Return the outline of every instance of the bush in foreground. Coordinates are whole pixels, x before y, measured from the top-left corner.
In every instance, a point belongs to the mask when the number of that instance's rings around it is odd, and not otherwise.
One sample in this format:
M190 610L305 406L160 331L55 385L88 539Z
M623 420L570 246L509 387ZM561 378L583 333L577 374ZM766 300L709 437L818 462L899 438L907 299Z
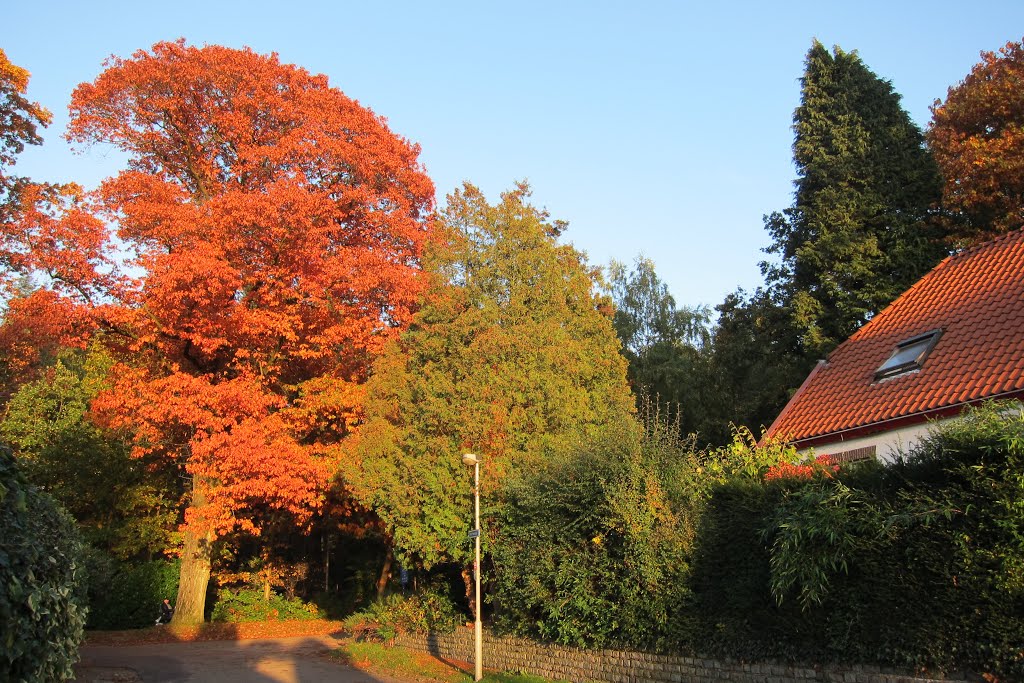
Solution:
M355 613L344 622L349 629L367 622L372 622L378 626L378 632L381 637L390 640L400 633L425 633L429 632L446 633L453 631L464 620L464 616L455 605L445 587L440 582L409 595L395 593L388 595L372 604L365 610Z
M9 449L0 446L0 680L50 683L72 677L72 666L77 659L87 613L85 589L83 548L74 521L54 500L27 483Z

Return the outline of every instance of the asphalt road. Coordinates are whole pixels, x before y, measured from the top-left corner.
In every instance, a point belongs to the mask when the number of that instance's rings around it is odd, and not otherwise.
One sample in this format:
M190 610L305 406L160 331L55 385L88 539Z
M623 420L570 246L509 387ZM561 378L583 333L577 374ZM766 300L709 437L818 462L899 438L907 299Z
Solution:
M326 654L338 645L331 637L295 637L291 638L260 640L191 642L126 646L83 646L75 680L80 683L299 683L401 683L392 679L371 675L327 658Z

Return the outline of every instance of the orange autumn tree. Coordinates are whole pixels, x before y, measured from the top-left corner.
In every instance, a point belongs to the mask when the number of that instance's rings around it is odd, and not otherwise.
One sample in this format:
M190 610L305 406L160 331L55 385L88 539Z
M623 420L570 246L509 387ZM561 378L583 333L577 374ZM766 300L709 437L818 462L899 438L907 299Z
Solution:
M98 222L76 205L82 191L76 185L38 182L13 172L17 159L27 145L42 145L40 130L50 124L52 116L48 110L26 97L30 75L27 70L11 62L0 48L0 297L4 302L3 323L0 327L0 400L4 400L21 384L31 379L40 366L53 359L60 344L80 344L90 328L89 322L68 299L58 299L52 291L33 291L25 276L28 271L42 273L59 288L69 276L83 284L91 278L79 278L83 264L89 272L105 263L105 256L96 251L94 238ZM62 243L68 229L76 230L75 250L33 249L29 245ZM91 288L84 291L64 290L81 301Z
M90 312L100 339L122 359L113 374L113 387L94 402L94 411L109 425L131 431L136 454L161 455L184 469L191 481L191 500L185 515L181 578L175 622L202 621L213 541L233 529L258 533L264 521L286 515L302 523L316 507L334 465L332 455L362 407L361 387L372 359L408 320L420 290L419 259L428 236L433 187L418 160L419 148L392 133L381 118L330 86L326 78L246 49L189 46L180 41L159 43L126 59L110 58L96 81L80 85L72 96L68 139L84 145L108 143L128 154L127 168L103 182L92 198L95 214L104 220L103 242L96 243L95 224L78 234L70 221L61 241L37 245L39 253L80 254L81 272L67 273L55 289ZM115 269L84 257L113 249L125 256Z
M977 243L1021 227L1024 222L1024 41L1008 43L997 52L982 51L981 60L962 81L949 89L945 102L936 101L932 108L933 117L926 138L945 179L944 200L946 207L958 213L961 220L954 226L953 239L961 246Z

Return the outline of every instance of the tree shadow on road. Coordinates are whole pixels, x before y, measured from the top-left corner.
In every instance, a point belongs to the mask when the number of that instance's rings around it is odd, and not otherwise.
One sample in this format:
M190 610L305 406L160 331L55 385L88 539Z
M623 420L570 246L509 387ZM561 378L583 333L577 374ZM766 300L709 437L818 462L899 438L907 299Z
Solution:
M76 669L76 682L81 683L247 683L317 683L329 681L333 683L380 683L381 679L371 674L346 665L343 661L325 656L338 645L334 638L309 636L272 639L232 640L167 640L168 632L160 635L165 641L131 645L84 645L81 651L82 661Z

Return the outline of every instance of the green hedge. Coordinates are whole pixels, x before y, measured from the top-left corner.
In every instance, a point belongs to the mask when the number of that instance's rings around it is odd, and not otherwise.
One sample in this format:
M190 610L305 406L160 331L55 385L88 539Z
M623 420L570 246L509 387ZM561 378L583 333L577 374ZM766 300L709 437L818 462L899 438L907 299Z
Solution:
M641 443L598 446L568 455L512 483L493 547L497 578L493 592L499 626L508 631L577 646L616 646L736 658L876 664L991 674L1003 680L1024 680L1024 418L1019 408L996 404L975 410L939 431L894 465L810 466L791 478L764 479L768 465L794 455L775 448L757 449L741 433L731 447L697 454L649 429Z
M1024 418L1019 410L995 405L972 411L962 419L941 429L894 466L854 468L833 478L823 476L776 491L782 500L765 519L764 543L770 550L770 588L783 607L798 608L802 623L814 625L811 633L793 632L774 646L793 657L816 647L828 659L991 673L1009 680L1024 679L1024 509Z
M26 483L9 449L0 446L0 680L50 683L72 677L72 666L77 660L87 611L83 565L83 549L75 523L54 500Z

